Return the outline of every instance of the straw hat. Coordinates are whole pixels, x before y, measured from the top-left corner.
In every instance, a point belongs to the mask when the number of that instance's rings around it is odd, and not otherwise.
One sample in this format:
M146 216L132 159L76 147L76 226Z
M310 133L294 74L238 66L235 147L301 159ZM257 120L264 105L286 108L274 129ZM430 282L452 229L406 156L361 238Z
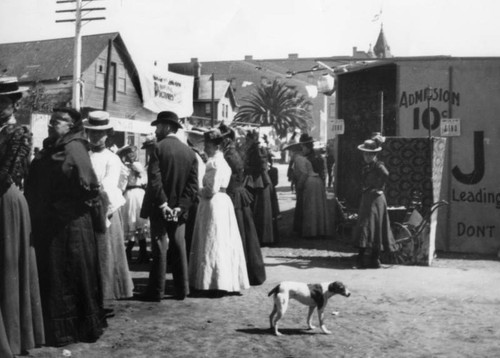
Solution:
M114 128L110 123L109 118L109 113L104 111L93 111L88 114L88 118L83 121L84 128L94 130L106 130Z
M17 77L13 76L8 76L4 77L0 77L0 95L8 95L25 92L29 89L29 87L19 86Z
M369 140L365 140L364 143L358 146L358 150L365 152L378 152L382 150L382 148L376 141L372 139L367 139Z

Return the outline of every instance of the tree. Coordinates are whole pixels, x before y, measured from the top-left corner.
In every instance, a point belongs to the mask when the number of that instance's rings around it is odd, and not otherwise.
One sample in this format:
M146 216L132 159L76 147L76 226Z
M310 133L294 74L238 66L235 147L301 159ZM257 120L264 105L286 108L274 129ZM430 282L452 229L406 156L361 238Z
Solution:
M234 122L257 123L263 126L273 126L277 134L281 138L285 137L291 128L298 128L304 131L308 131L311 125L312 116L310 110L311 102L303 95L297 91L290 88L284 83L277 79L269 85L260 85L255 92L242 100L245 104L241 106L235 117Z

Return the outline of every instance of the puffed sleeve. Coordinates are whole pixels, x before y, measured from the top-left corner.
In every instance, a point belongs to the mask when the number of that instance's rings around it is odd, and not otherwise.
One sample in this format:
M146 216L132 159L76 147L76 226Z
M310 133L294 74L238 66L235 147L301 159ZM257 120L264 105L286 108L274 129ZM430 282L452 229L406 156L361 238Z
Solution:
M108 215L115 212L117 210L123 205L125 204L125 198L123 197L121 189L119 187L120 180L122 173L122 163L118 156L112 153L111 154L107 162L106 167L106 171L101 183L103 191L105 192L108 199L108 209L107 211Z
M216 193L220 190L220 179L218 174L217 165L215 158L211 158L207 163L205 173L203 180L203 186L200 190L200 196L204 198L211 198Z

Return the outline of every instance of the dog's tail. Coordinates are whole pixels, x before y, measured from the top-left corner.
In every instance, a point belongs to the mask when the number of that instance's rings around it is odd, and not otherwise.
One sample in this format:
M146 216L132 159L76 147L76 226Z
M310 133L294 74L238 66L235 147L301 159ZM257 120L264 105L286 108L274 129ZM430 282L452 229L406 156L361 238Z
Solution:
M278 293L280 289L280 285L279 284L273 288L268 294L268 296L270 296L274 294L277 294Z

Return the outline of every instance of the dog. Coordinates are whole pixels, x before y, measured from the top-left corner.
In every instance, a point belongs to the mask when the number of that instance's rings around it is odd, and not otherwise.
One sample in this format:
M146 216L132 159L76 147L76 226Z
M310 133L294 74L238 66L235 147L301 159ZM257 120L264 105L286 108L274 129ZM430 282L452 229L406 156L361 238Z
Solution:
M350 293L342 283L337 281L332 283L308 284L299 282L285 281L279 284L268 293L268 296L273 295L274 304L273 309L269 317L271 330L274 330L274 335L279 336L283 335L278 330L278 321L283 317L287 310L290 299L294 299L309 307L307 319L308 328L313 329L316 327L312 325L312 314L317 307L320 327L323 333L330 334L331 332L326 328L324 320L324 312L329 298L336 294L349 297Z

